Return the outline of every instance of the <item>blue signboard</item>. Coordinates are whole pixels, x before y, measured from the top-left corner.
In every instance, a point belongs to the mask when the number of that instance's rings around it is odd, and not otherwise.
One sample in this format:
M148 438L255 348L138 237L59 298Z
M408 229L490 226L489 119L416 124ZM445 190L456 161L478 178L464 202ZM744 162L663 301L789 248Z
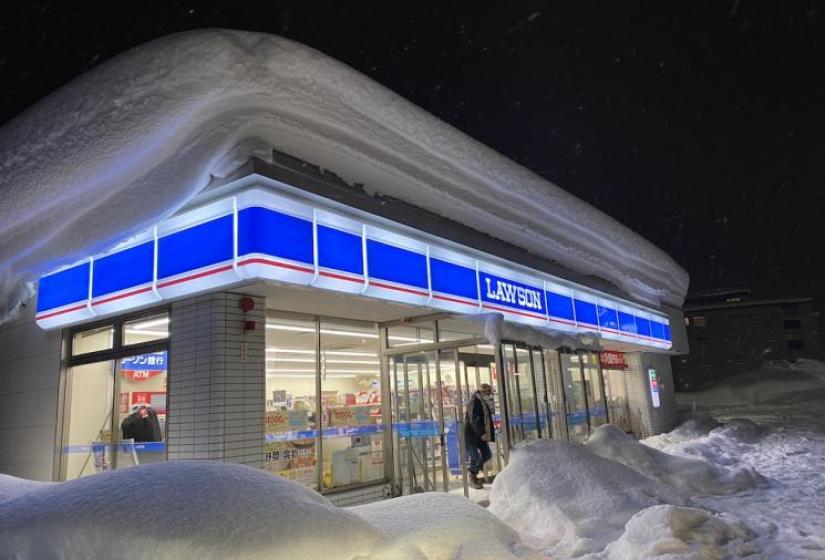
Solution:
M121 369L133 371L155 371L166 370L168 366L167 351L159 351L150 353L142 354L125 358L121 360Z
M390 231L386 222L373 228L367 215L360 221L298 201L253 188L227 199L217 201L211 214L196 209L158 226L156 239L100 256L40 279L36 321L45 329L64 326L250 280L270 280L465 313L483 310L503 312L508 321L574 332L596 332L605 337L660 348L670 348L671 330L667 318L653 311L512 263L503 265L483 253L435 239L426 242L404 231ZM323 225L316 214L323 214Z
M479 277L481 288L481 298L483 302L517 310L541 317L546 316L544 290L540 288L483 272L479 272Z

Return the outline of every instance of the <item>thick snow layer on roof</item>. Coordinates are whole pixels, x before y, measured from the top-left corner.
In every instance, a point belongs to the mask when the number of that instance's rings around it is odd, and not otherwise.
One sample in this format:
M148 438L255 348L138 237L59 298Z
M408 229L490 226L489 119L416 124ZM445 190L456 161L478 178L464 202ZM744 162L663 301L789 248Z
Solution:
M674 487L691 495L718 494L730 494L751 490L762 484L766 484L767 480L751 468L745 467L733 470L699 459L671 455L641 443L623 431L617 426L608 424L598 427L584 445L590 451L600 456L622 463L647 477Z
M433 492L419 494L350 508L355 513L382 531L388 539L395 542L400 546L407 544L418 547L429 560L501 560L521 558L540 558L538 553L523 546L517 533L490 512L462 496Z
M637 298L680 305L688 284L688 274L659 249L608 216L437 119L354 70L308 47L272 35L228 30L201 30L172 35L140 46L98 66L34 105L0 130L0 317L28 294L25 283L60 266L108 248L175 212L207 185L212 176L225 176L254 155L269 160L273 148L334 172L351 184L360 183L370 192L392 196L480 230L585 274L596 274L619 285Z
M553 440L541 440L520 446L513 450L508 466L496 477L491 490L489 510L519 531L530 546L547 548L553 557L564 557L600 551L621 535L627 522L638 512L650 506L664 504L687 505L691 502L675 489L656 482L621 464L594 454L579 445Z
M38 488L27 487L14 498L0 500L0 547L3 557L45 560L61 558L184 559L293 559L297 558L352 559L421 559L420 554L392 546L377 530L355 514L334 506L318 494L295 483L249 467L216 462L168 462L120 470L58 484L43 485Z

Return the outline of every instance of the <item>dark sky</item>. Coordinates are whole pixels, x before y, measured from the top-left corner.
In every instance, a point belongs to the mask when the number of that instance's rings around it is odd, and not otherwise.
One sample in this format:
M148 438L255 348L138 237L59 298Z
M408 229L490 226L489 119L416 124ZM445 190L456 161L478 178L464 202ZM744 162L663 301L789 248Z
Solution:
M691 273L691 290L748 286L761 296L812 295L825 302L825 80L825 3L812 1L653 1L436 3L381 3L375 8L360 2L269 2L183 3L113 3L75 7L56 2L29 2L0 14L0 122L5 122L70 79L126 49L171 32L206 27L224 27L271 32L302 42L345 62L456 127L603 210L660 246Z

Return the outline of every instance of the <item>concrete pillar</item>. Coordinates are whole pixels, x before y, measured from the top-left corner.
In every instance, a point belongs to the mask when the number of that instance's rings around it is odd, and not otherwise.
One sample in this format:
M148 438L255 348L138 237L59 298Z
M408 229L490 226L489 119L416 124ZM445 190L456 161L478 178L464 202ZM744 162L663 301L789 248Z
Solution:
M220 291L172 303L169 344L168 421L168 460L206 459L238 463L259 467L263 466L265 409L265 302L263 298ZM251 297L255 305L254 309L245 313L239 306L242 297ZM244 332L244 321L255 321L255 330Z
M676 416L676 406L672 371L669 355L637 352L625 354L628 365L625 374L631 418L632 429L637 436L642 438L668 431L674 427ZM659 387L659 394L660 404L658 408L653 407L648 374L649 369L655 369Z

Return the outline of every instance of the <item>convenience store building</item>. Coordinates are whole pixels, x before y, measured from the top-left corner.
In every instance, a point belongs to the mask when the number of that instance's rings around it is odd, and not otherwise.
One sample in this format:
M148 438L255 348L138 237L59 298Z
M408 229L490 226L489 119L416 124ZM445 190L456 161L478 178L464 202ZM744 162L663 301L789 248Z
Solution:
M462 428L464 405L482 382L493 385L498 435L490 475L507 464L510 450L520 442L548 437L583 442L595 427L610 422L641 438L673 427L675 407L669 355L686 351L683 317L679 308L642 304L615 289L610 292L560 267L553 274L525 265L519 249L475 231L485 250L456 241L466 239L467 227L398 201L373 197L295 159L276 153L272 164L253 159L228 179L211 185L174 216L107 253L94 255L39 279L37 302L18 321L0 330L0 375L6 384L35 385L5 394L2 472L47 480L66 480L133 465L166 460L207 459L242 463L262 468L316 489L342 506L416 492L466 489ZM141 411L151 409L162 434L157 442L124 437L124 421Z

